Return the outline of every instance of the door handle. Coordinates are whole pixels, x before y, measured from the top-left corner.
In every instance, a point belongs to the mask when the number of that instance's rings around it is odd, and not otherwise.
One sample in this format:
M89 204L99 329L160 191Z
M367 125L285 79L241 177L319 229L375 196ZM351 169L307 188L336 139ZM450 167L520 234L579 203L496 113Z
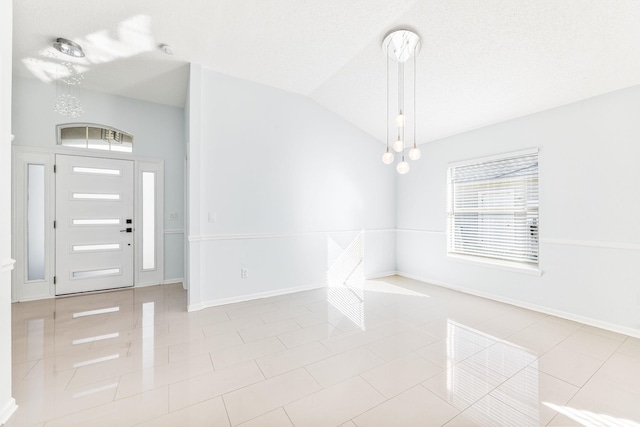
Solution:
M128 227L130 228L127 228L119 231L122 232L130 233L132 232L132 228Z

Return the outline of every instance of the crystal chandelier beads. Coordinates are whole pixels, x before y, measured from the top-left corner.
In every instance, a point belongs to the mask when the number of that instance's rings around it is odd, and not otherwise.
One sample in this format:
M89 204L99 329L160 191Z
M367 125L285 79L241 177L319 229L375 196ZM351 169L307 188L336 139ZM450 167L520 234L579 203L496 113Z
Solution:
M63 62L59 65L58 76L56 80L56 99L54 105L54 111L66 117L73 118L79 117L85 112L79 97L80 86L83 81L84 76L77 71L73 64L67 62Z

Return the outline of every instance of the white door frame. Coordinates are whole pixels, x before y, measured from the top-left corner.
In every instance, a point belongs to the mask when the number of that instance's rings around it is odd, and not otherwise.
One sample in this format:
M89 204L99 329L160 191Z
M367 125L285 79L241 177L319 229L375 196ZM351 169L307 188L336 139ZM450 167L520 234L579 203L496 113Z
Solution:
M55 217L55 186L54 167L56 154L128 160L134 161L134 212L135 224L142 226L142 211L141 207L142 197L141 179L143 172L153 172L155 179L155 266L151 269L142 269L142 233L135 233L134 278L134 287L155 285L164 283L164 160L136 156L126 153L106 152L57 146L52 148L13 146L12 150L12 254L17 263L12 273L12 302L55 297L54 277L55 273L55 234L53 228ZM45 167L45 272L43 280L28 281L27 268L27 226L26 222L27 204L27 164L39 164Z

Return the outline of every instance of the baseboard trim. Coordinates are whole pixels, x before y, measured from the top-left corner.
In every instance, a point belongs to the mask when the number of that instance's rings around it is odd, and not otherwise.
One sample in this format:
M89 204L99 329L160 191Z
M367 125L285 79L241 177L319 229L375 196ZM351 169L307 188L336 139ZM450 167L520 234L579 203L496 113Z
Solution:
M544 306L533 304L519 300L503 297L488 293L478 291L444 282L423 277L404 272L399 271L395 273L400 276L434 285L468 294L500 302L554 316L592 326L633 337L640 338L640 330L619 325L584 316Z
M202 303L198 303L194 304L188 304L187 307L187 312L192 312L201 310L205 308Z
M15 412L18 408L18 406L14 398L10 398L9 400L0 411L0 425L4 425L10 418Z
M165 285L168 284L172 284L179 283L184 284L184 279L182 278L176 278L172 279L166 279L161 283Z
M55 295L46 294L48 295L35 296L23 298L16 300L12 300L12 304L15 303L34 301L57 298L56 297Z
M373 280L382 278L398 274L396 271L387 271L389 272L376 273L368 275L365 275L365 280Z
M132 287L133 289L138 288L148 287L152 286L156 286L164 284L163 282L149 282L147 283L140 283L136 284Z
M294 293L326 287L327 283L317 283L314 284L263 292L232 297L206 301L194 304L188 304L187 311L189 312L201 310L207 308L230 304L249 301L271 297L284 295Z

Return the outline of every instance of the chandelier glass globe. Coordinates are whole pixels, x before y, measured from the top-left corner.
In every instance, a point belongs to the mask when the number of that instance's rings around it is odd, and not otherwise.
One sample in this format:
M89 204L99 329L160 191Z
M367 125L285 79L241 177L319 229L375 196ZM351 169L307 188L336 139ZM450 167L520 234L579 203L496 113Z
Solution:
M414 145L414 147L410 150L408 155L411 160L417 160L421 158L421 150Z
M403 151L404 149L404 144L398 135L398 139L394 142L393 147L394 151L399 152Z
M403 160L397 165L397 172L402 175L403 175L409 172L410 168L410 164Z
M382 155L382 159L383 163L388 164L389 164L393 163L394 159L394 156L392 152L387 148L387 151Z

